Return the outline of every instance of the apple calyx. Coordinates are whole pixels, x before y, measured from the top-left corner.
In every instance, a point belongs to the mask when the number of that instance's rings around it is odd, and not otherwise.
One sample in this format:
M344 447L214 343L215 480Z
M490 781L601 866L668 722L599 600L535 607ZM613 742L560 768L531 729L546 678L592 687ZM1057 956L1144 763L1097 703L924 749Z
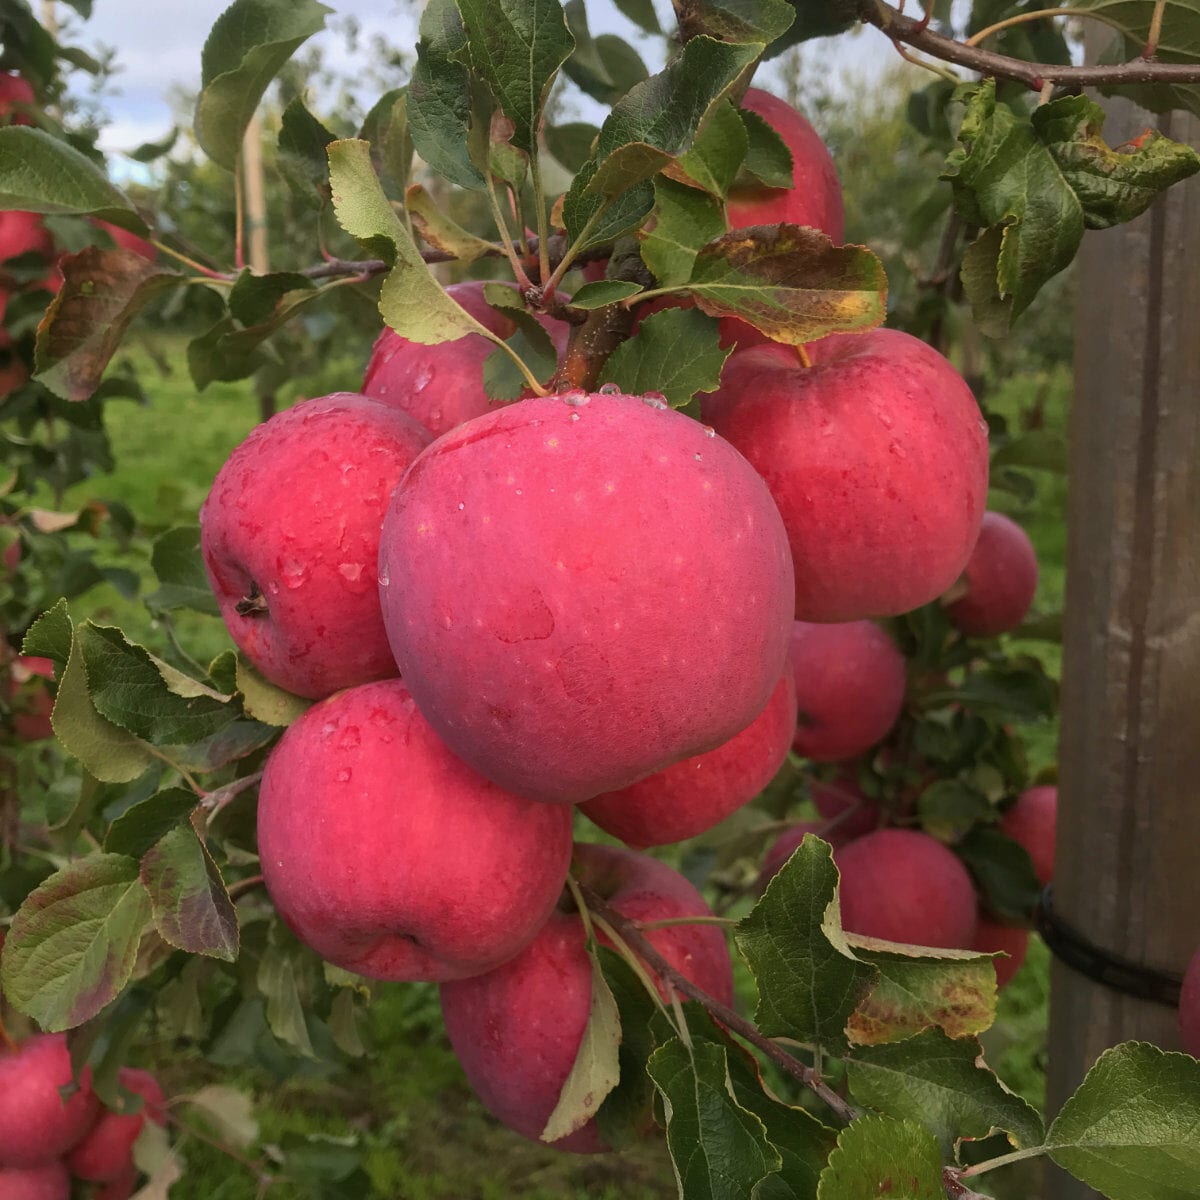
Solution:
M255 584L251 584L250 591L235 604L235 611L239 616L248 617L257 616L268 612L268 605L260 588Z

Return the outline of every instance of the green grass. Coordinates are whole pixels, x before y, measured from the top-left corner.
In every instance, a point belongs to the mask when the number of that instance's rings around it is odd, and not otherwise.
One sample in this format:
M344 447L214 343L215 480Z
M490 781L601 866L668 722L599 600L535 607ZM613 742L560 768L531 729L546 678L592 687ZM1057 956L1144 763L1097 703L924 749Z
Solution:
M247 1069L232 1072L211 1067L193 1051L151 1042L147 1054L176 1094L211 1082L230 1083L253 1093L265 1144L292 1145L313 1134L351 1144L370 1180L358 1194L395 1200L649 1200L674 1194L674 1184L661 1137L650 1138L630 1155L577 1158L531 1144L495 1125L472 1095L442 1031L433 988L421 984L383 987L370 1013L372 1051L365 1060L330 1080L284 1079ZM217 384L197 396L182 365L181 342L163 340L159 347L172 370L161 375L145 353L136 356L150 402L144 407L125 402L111 404L108 421L118 469L73 488L67 504L97 498L122 501L152 533L192 521L218 467L258 419L257 403L246 384ZM989 1059L1012 1088L1040 1105L1043 1095L1048 955L1034 937L1028 963L1001 997L997 1023L985 1040ZM1020 519L1035 542L1042 568L1037 603L1042 612L1061 608L1065 553L1064 480L1041 474L1037 500L1024 506L1003 493L993 493L991 503ZM194 1137L181 1141L188 1171L171 1192L175 1200L254 1200L258 1184L249 1171ZM1016 425L1036 407L1049 428L1063 427L1071 381L1064 370L1041 379L1012 381L998 388L989 405ZM154 647L165 637L138 601L128 601L108 587L92 591L72 605L76 614L119 625ZM195 657L204 661L230 644L219 621L187 614L179 619L179 636ZM332 365L309 394L357 386L355 364ZM1035 733L1035 758L1052 763L1057 729L1048 728ZM1044 642L1019 643L1058 673L1058 649ZM299 1183L280 1183L270 1194L277 1197L325 1195ZM153 586L145 547L129 562ZM1030 1182L997 1180L997 1188L1020 1187L1008 1195L1032 1195ZM754 984L740 972L740 993L752 994Z

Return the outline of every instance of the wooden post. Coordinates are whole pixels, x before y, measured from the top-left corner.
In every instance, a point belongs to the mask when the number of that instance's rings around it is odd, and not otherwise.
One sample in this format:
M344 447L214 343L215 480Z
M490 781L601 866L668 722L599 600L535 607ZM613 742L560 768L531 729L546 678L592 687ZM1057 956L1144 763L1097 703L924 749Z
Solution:
M1140 964L1180 973L1200 942L1200 587L1200 180L1199 176L1172 189L1135 223L1086 236L1078 267L1074 404L1071 416L1070 485L1062 710L1061 779L1054 908L1060 917L1096 945ZM1052 1116L1104 1048L1133 1038L1179 1049L1176 1014L1161 1004L1124 997L1055 961L1052 973L1048 1109ZM1115 146L1152 125L1171 138L1200 146L1200 121L1179 112L1156 117L1125 101L1109 103L1105 139ZM1045 1196L1054 1200L1083 1200L1096 1194L1049 1166Z
M269 273L267 213L262 144L263 129L260 116L255 112L248 125L243 140L241 177L243 190L247 264L256 275ZM260 419L266 421L277 411L275 393L260 393Z

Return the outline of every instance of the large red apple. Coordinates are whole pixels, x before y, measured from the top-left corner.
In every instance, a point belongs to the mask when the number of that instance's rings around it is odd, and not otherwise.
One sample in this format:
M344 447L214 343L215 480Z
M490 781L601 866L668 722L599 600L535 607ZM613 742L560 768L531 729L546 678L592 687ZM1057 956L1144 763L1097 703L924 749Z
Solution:
M834 857L841 876L840 895L842 926L849 932L900 943L943 948L968 949L973 945L977 927L977 901L971 878L959 858L947 847L926 834L914 830L889 828L871 832L836 849Z
M527 400L473 420L443 436L418 458L395 491L381 542L380 583L386 627L401 672L429 723L464 761L512 792L545 801L576 802L614 791L674 762L711 750L747 727L764 708L782 673L789 638L792 570L783 525L763 483L727 442L658 401L602 392L590 396L580 392Z
M978 916L975 938L970 948L977 951L988 953L1002 952L1008 956L993 959L998 988L1005 988L1017 973L1024 962L1028 950L1029 930L996 922L981 913Z
M1018 524L1000 513L988 512L984 515L977 542L966 565L962 583L966 593L946 605L946 614L959 629L972 636L991 637L1017 628L1029 610L1036 592L1038 573L1036 553L1028 536Z
M321 698L338 689L397 674L380 613L376 575L380 530L392 490L409 464L430 440L429 434L406 414L353 393L340 393L303 402L260 425L237 447L219 472L200 513L202 551L207 574L229 632L242 651L267 678L293 693Z
M793 183L791 188L766 188L759 185L735 190L730 194L727 210L729 228L733 230L754 225L771 225L784 222L821 229L839 244L843 239L844 221L842 192L834 162L822 139L806 118L784 101L758 88L749 88L741 102L741 108L757 114L778 133L791 152L793 161Z
M426 346L408 340L386 327L376 340L363 380L362 393L406 412L437 437L468 420L494 410L497 405L488 398L482 379L483 363L497 347L479 334L469 334L457 340ZM484 282L474 281L448 286L447 293L488 330L506 339L516 331L515 323L487 304L483 294ZM561 321L539 318L554 342L560 356L565 348L569 327Z
M1180 1030L1184 1049L1194 1057L1200 1058L1200 949L1193 956L1186 972L1181 993L1179 1013Z
M1003 813L999 823L1000 830L1025 848L1031 858L1038 881L1044 886L1053 881L1056 837L1057 787L1044 785L1029 789L1020 795L1015 803Z
M442 981L484 972L512 957L530 941L558 901L571 856L571 810L531 802L507 793L460 762L433 733L400 680L388 680L344 691L313 707L289 727L267 762L258 805L258 840L265 884L283 920L318 954L343 968L377 979Z
M13 660L10 670L9 695L13 710L12 723L14 731L19 738L25 741L43 740L54 735L51 719L54 701L43 680L53 679L53 661L47 658L34 656L19 656Z
M441 986L442 1010L451 1044L471 1084L485 1106L501 1122L529 1139L537 1140L553 1110L578 1053L589 1015L591 974L582 919L571 907L554 912L534 941L512 961L487 974ZM712 915L702 897L682 876L656 860L626 850L578 844L575 857L576 876L628 919L646 922L680 917ZM732 1003L732 968L724 935L712 925L684 925L649 930L646 936L669 963L706 992L727 1005ZM594 1120L552 1145L581 1154L607 1150Z
M0 1167L0 1200L69 1200L71 1192L70 1177L65 1166L58 1160L36 1167Z
M842 622L906 612L939 597L960 575L975 544L985 506L988 475L988 432L969 388L945 357L909 334L881 328L867 333L830 336L811 346L812 367L802 367L792 347L766 345L735 351L725 365L720 390L702 398L703 418L740 450L767 482L787 529L796 568L795 617L805 621Z
M96 1182L113 1182L125 1175L133 1165L133 1146L148 1118L163 1127L166 1122L164 1092L155 1077L146 1071L122 1067L119 1072L119 1082L127 1090L143 1098L143 1103L139 1111L127 1113L105 1110L94 1125L67 1155L66 1162L72 1175L80 1179Z
M674 764L623 789L598 796L580 807L600 828L636 848L676 843L708 830L752 800L773 777L786 758L795 723L795 696L790 669L786 669L763 712L739 734L715 749Z
M90 1085L90 1071L85 1070L79 1087L69 1100L64 1101L58 1090L72 1084L73 1074L65 1034L34 1035L22 1043L15 1051L0 1055L0 1167L37 1167L52 1163L79 1141L95 1121L100 1106Z
M793 746L798 754L816 761L840 761L860 755L887 735L895 724L903 706L906 683L906 661L894 642L879 626L869 620L835 624L816 624L798 621L793 626L791 654L798 704L798 725Z

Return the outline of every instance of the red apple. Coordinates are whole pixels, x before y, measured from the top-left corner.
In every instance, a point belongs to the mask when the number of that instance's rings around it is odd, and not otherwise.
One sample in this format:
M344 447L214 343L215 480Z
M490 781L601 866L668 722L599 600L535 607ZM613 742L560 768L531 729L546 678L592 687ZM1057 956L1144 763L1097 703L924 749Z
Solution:
M220 471L200 512L202 550L207 574L229 632L242 651L267 678L293 693L321 698L338 689L397 674L380 613L376 575L380 530L392 490L409 464L430 440L428 433L406 414L353 393L340 393L303 402L260 425L237 447Z
M444 981L481 973L513 957L532 939L558 900L571 856L571 810L538 804L508 794L461 763L432 732L400 680L388 680L344 691L311 708L289 727L267 762L258 805L258 839L265 884L282 918L302 940L328 961L371 978Z
M73 1074L65 1034L34 1035L22 1043L15 1051L0 1055L0 1167L38 1167L52 1163L79 1141L95 1121L100 1104L91 1090L90 1071L85 1069L78 1089L65 1103L58 1090L72 1084Z
M1013 630L1021 624L1033 601L1038 579L1038 565L1035 551L1029 537L1019 525L1000 513L988 512L984 515L978 539L965 568L964 578L965 594L946 604L946 614L959 629L971 636L990 637Z
M381 542L380 581L385 621L399 668L425 716L451 749L482 774L517 794L548 801L579 802L626 786L670 764L715 748L747 727L764 708L782 673L790 634L791 566L784 529L764 484L728 443L663 403L604 391L590 396L579 392L526 400L469 422L439 439L418 458L395 491Z
M793 745L799 755L821 762L840 761L860 755L885 737L896 723L902 709L906 684L906 661L893 641L879 626L867 620L836 624L815 624L797 621L792 628L791 659L796 685L799 722Z
M159 1082L147 1071L122 1067L119 1072L119 1082L127 1090L143 1098L144 1103L137 1112L125 1113L105 1109L92 1128L68 1154L65 1160L72 1175L80 1179L96 1182L114 1182L125 1176L133 1165L133 1145L148 1118L161 1126L166 1126L165 1097Z
M1053 880L1056 832L1057 786L1037 786L1022 793L1014 804L1004 812L999 822L1000 830L1025 848L1031 858L1038 881L1044 886Z
M36 99L34 91L29 82L21 76L12 72L0 72L0 124L27 125L34 123L28 112L36 107Z
M603 794L581 805L582 811L601 828L635 848L676 843L708 830L752 800L773 777L786 758L795 722L795 699L790 670L786 668L765 709L749 726L724 744L704 754L682 760L619 791Z
M938 597L960 576L975 543L985 505L988 475L987 430L970 390L948 360L917 339L894 329L825 338L811 346L812 367L802 367L792 347L768 344L734 352L725 365L720 390L701 399L703 418L740 450L767 482L788 530L796 577L795 617L804 621L841 622L907 612Z
M32 253L39 253L48 260L54 256L54 245L52 237L44 225L41 214L17 210L0 211L0 261Z
M71 1192L70 1177L65 1167L57 1160L42 1166L34 1167L0 1167L0 1200L69 1200Z
M1028 950L1029 930L996 922L980 913L977 918L977 925L975 938L970 948L985 953L1004 952L1008 957L993 959L998 988L1005 988L1017 973L1024 962Z
M970 876L959 858L944 845L922 832L889 827L871 832L835 850L835 861L841 875L840 892L842 926L849 932L894 942L942 948L967 949L973 945L977 926L977 900Z
M839 838L847 842L878 828L882 815L879 803L867 797L854 777L847 773L841 773L831 781L812 780L810 784L811 799L826 824L836 821L833 830Z
M784 222L821 229L839 244L843 239L844 223L842 192L833 160L821 137L804 117L784 101L758 88L749 88L741 102L741 108L757 114L778 133L791 151L793 162L793 184L791 188L765 188L760 185L736 189L730 194L727 210L729 228L733 230L755 225L771 225Z
M589 1014L591 975L582 920L576 911L555 911L530 946L509 963L485 975L441 986L442 1009L448 1036L468 1079L485 1106L501 1122L531 1140L538 1140L577 1056ZM641 921L712 915L702 897L682 876L656 860L626 850L578 844L575 859L576 875L626 918ZM676 925L648 931L646 936L673 967L722 1003L732 1004L732 968L724 935L714 925ZM554 1144L555 1148L584 1154L607 1150L594 1120Z
M1181 993L1179 1012L1180 1030L1184 1049L1194 1057L1200 1058L1200 949L1193 956L1186 972Z
M376 340L361 388L364 394L407 413L437 437L468 420L495 410L496 404L488 398L482 382L482 364L497 347L478 333L435 345L423 345L408 340L386 327ZM484 301L484 282L475 281L448 286L447 293L488 330L506 339L516 331L514 323ZM561 321L540 318L562 356L570 328Z
M107 233L118 247L131 251L152 262L157 259L157 249L147 240L121 227L97 218L88 218L93 225Z
M9 694L13 710L12 723L15 734L24 741L37 741L54 736L51 718L54 700L42 679L53 679L53 661L47 658L32 656L19 656L12 661L9 688Z

